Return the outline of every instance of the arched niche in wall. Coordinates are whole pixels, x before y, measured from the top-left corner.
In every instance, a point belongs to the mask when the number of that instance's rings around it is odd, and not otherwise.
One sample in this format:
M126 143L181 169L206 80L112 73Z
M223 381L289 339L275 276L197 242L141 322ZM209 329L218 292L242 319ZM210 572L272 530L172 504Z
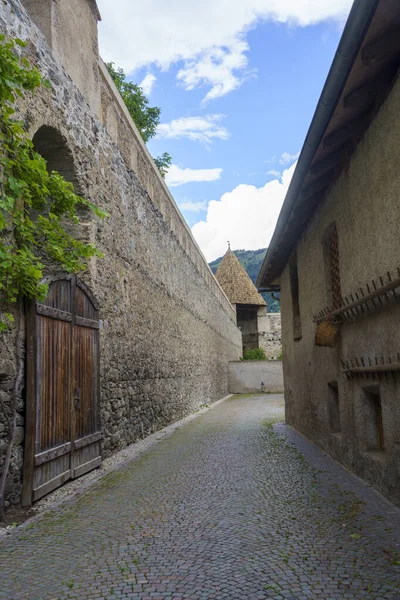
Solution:
M43 125L37 131L32 139L35 151L39 153L46 161L48 172L56 171L72 184L76 193L80 195L81 191L76 174L73 156L65 139L59 131L51 126Z
M67 181L73 185L74 190L77 195L83 196L83 191L78 179L76 172L73 155L64 136L54 127L46 125L42 125L34 135L32 139L34 150L42 156L46 162L48 172L57 171ZM92 213L86 206L82 205L77 207L77 213L82 224L75 229L73 235L82 240L88 240L88 228L90 224Z

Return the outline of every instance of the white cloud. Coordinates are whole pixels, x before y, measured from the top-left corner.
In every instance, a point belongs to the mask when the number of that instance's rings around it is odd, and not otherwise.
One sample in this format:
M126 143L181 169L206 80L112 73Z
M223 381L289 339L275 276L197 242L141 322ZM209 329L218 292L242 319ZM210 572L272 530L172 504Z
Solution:
M102 56L108 61L113 61L130 74L140 67L154 65L167 70L171 65L180 61L184 63L179 72L179 82L188 89L203 85L211 87L203 101L219 97L238 87L248 75L247 58L248 45L246 41L246 33L262 19L298 26L306 26L329 19L345 20L353 0L243 0L239 1L225 0L174 0L173 4L160 0L113 0L97 0L104 20L100 25L100 41Z
M169 187L174 187L192 182L208 182L218 180L221 176L222 172L222 168L204 169L200 169L182 168L177 165L172 164L166 176L166 182Z
M225 140L229 138L229 133L227 129L220 124L220 122L224 116L220 114L212 114L201 117L183 117L173 120L169 123L163 123L158 126L157 131L157 137L163 138L178 139L185 138L203 143L205 146L209 146L215 138Z
M242 84L244 80L255 73L247 70L248 59L245 53L249 50L248 44L244 41L240 39L234 39L228 47L213 47L203 53L201 57L197 57L190 61L186 62L184 67L178 71L177 78L185 89L190 90L203 85L211 85L211 89L202 100L202 105L213 99L223 96L237 88ZM240 70L240 76L236 73Z
M280 164L285 165L292 163L297 160L300 154L300 152L293 154L288 153L284 152L279 159Z
M281 176L281 172L277 170L271 170L267 172L267 175L273 176L275 178L279 178Z
M200 212L207 209L207 201L193 202L189 201L186 201L179 204L179 208L183 211L190 212Z
M152 90L157 78L153 74L149 73L148 73L139 85L142 88L145 95L148 96L151 94Z
M192 229L193 234L206 257L210 261L215 259L224 254L226 250L226 240L231 240L232 249L244 248L250 250L268 246L273 233L280 210L291 180L296 164L284 171L281 178L269 182L261 188L244 184L239 185L231 192L225 193L219 201L211 201L208 206L206 220L196 223Z

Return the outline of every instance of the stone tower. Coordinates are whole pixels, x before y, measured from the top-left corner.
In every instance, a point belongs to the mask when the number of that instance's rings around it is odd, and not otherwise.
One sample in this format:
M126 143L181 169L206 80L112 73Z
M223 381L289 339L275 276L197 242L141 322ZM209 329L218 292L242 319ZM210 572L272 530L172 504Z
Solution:
M20 0L45 37L53 53L64 67L89 104L92 111L95 115L100 116L99 54L97 25L101 17L95 0Z
M216 275L218 281L231 302L231 304L235 306L237 315L237 325L242 330L243 346L243 351L250 349L254 349L260 347L259 338L259 325L258 327L259 314L266 313L266 304L264 300L257 290L244 268L234 253L229 247L218 268Z

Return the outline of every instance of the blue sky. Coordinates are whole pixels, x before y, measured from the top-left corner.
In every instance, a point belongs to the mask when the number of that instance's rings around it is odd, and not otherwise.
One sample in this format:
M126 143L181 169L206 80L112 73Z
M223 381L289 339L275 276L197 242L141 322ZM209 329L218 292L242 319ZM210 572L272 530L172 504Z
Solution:
M100 50L105 60L111 60L123 67L133 81L142 83L152 105L162 108L161 125L158 136L148 144L153 156L168 151L173 159L173 166L167 178L170 189L208 260L212 260L225 252L227 239L231 240L233 248L257 249L268 245L292 173L336 49L351 4L350 0L333 0L326 7L318 0L241 0L240 6L226 0L205 0L201 12L192 0L173 0L167 10L155 6L159 1L136 0L134 12L129 0L114 0L112 9L107 0L100 0L99 5L103 18L100 28Z

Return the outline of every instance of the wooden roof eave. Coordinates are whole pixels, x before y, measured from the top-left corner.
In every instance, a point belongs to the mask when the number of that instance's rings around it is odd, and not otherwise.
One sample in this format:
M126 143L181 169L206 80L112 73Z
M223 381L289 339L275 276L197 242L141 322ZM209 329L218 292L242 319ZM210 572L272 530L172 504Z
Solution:
M377 2L377 9L369 26L362 39L356 56L328 123L323 132L306 169L302 164L302 156L306 155L312 145L310 141L311 126L305 143L290 187L298 188L289 210L282 209L276 229L257 281L257 286L263 289L279 276L286 264L302 233L315 211L346 166L359 142L371 123L390 90L397 76L400 63L400 7L396 0L387 0L383 3ZM289 187L285 204L291 191ZM317 110L324 110L319 103Z

